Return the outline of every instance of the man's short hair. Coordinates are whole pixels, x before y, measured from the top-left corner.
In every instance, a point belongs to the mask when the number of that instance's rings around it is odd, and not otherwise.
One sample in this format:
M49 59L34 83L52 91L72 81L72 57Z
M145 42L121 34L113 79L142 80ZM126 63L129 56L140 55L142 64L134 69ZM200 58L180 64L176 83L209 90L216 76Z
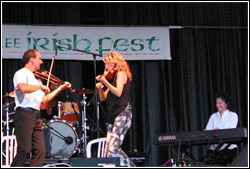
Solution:
M24 65L28 63L31 57L32 59L32 57L35 58L36 56L36 52L38 52L38 50L36 49L30 49L26 51L23 56L23 61Z

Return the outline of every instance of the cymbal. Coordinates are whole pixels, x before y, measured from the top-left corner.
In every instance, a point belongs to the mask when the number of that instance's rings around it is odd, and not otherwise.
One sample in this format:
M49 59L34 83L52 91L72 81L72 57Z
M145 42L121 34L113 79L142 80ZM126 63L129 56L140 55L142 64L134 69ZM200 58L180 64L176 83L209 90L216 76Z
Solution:
M3 99L5 97L14 97L14 91L10 92L10 93L3 96L2 95Z
M73 89L72 91L71 89L71 93L75 93L81 95L84 93L87 94L93 94L94 91L90 89L81 90L77 90Z
M3 109L12 104L16 102L15 101L11 101L13 102L3 104L2 109L3 107Z
M40 110L48 109L49 108L53 108L56 104L56 103L53 99L52 101L45 103L46 104L41 103L40 108Z

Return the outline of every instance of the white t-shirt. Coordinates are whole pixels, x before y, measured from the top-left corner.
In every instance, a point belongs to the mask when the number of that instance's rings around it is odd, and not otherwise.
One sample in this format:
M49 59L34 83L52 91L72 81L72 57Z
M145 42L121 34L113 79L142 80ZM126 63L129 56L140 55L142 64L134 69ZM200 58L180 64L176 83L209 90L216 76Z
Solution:
M31 71L26 68L22 68L15 73L13 80L14 85L15 101L15 109L18 107L24 107L22 108L28 107L33 108L37 110L40 110L40 106L42 99L43 94L44 96L44 92L40 89L31 93L21 93L19 90L17 85L20 83L23 83L31 85L43 85L40 79L36 79L34 75Z
M206 130L213 130L218 127L218 128L223 129L225 129L236 128L238 124L238 115L234 112L227 110L224 112L223 113L221 118L220 113L220 112L213 113L210 117L206 127ZM219 144L214 144L210 146L209 149L214 150L217 146ZM231 144L228 149L232 149L238 146L234 144ZM224 149L227 145L228 144L224 144L220 149L220 150Z

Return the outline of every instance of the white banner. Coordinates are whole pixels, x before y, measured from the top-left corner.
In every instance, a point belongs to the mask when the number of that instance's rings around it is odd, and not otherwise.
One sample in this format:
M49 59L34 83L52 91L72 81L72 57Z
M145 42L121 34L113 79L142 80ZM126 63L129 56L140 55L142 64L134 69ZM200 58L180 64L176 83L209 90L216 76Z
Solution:
M57 26L36 26L2 25L2 58L6 58L21 59L24 52L29 49L38 49L42 55L42 59L52 59L52 57L56 55L56 59L61 60L92 60L95 55L97 60L102 60L102 57L106 55L110 52L113 40L114 42L112 50L121 53L126 60L171 60L170 50L169 27L79 27ZM56 53L56 46L58 46Z

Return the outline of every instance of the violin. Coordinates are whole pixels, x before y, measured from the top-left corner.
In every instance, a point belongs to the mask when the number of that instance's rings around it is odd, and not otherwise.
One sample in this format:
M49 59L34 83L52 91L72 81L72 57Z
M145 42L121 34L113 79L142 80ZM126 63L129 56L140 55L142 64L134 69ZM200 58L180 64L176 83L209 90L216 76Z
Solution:
M49 74L48 76L48 71L44 70L37 70L32 73L36 76L36 77L41 79L48 80ZM64 82L55 76L51 74L50 77L50 82L55 85L58 86L64 84ZM83 93L79 93L82 91L78 91L74 89L73 90L71 86L70 91L72 93L82 94ZM91 94L92 91L88 90L84 93L89 94ZM57 88L56 86L55 88Z
M103 74L103 75L107 80L108 81L111 83L113 80L115 76L118 71L117 68L113 68L113 69L108 71L107 69Z
M45 70L41 71L43 70L37 70L32 73L38 78L48 80L48 78L49 76L47 71ZM50 82L56 85L60 85L64 84L64 82L55 76L51 74L50 77Z
M35 77L42 79L47 80L48 80L49 75L48 72L49 71L43 70L37 70L32 73L36 76ZM48 109L54 107L56 103L54 100L49 101L51 102L45 103L46 104L41 103L40 108L42 110ZM50 75L50 81L51 83L56 85L57 86L62 85L60 84L64 84L64 82L58 78L51 74Z

